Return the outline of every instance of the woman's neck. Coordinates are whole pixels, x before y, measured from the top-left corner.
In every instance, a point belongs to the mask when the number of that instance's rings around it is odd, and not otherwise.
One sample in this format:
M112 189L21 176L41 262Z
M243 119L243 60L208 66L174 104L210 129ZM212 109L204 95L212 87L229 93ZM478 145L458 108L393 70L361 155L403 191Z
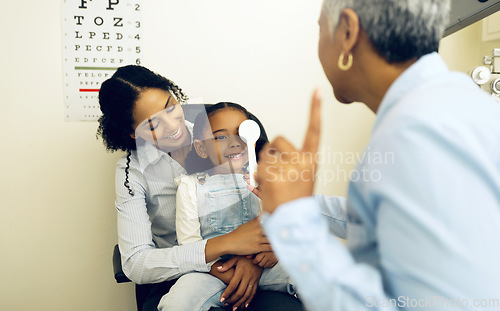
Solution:
M357 89L355 101L362 102L371 110L376 113L386 93L395 80L408 68L418 60L412 59L408 61L397 63L389 63L381 56L378 53L371 43L366 34L363 32L354 56L358 70L354 72L353 81L357 81L356 84L364 86Z
M399 76L417 60L411 60L406 62L397 64L388 64L384 62L380 62L375 68L379 68L375 71L370 71L366 72L367 82L364 84L365 88L364 97L362 101L376 114L383 98L390 87Z
M185 161L187 156L191 149L191 147L192 146L188 145L172 151L168 153L171 157L183 167L185 167Z
M187 132L187 136L185 140L185 145L179 148L172 151L168 152L169 157L170 156L183 167L185 168L185 161L188 154L191 150L192 148L191 135L188 130Z

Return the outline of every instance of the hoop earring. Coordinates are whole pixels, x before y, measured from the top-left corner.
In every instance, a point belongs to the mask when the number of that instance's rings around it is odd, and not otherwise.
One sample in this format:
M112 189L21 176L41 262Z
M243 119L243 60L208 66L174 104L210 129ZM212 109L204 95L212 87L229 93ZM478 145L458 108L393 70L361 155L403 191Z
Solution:
M349 53L348 57L348 61L346 65L343 64L344 56L344 51L342 51L338 61L338 66L340 70L345 71L349 70L352 66L353 61L353 57L351 53Z

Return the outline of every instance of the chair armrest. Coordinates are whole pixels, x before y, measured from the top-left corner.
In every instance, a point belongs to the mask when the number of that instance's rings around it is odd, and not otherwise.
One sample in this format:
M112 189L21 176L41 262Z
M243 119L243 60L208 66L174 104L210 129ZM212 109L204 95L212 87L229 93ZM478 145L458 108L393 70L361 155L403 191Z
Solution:
M118 245L115 245L113 252L113 256L112 261L113 259L113 264L114 276L117 283L132 282L128 278L123 272L121 262L121 256Z

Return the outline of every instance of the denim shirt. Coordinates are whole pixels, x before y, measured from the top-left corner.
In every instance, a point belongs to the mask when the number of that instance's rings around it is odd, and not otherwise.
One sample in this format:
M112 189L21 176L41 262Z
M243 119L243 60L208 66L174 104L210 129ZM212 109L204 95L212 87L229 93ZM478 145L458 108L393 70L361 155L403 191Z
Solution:
M204 240L228 233L232 231L241 225L257 217L261 209L259 199L246 188L247 184L242 174L223 174L208 176L205 174L198 174L197 192L198 204L198 209L201 235Z

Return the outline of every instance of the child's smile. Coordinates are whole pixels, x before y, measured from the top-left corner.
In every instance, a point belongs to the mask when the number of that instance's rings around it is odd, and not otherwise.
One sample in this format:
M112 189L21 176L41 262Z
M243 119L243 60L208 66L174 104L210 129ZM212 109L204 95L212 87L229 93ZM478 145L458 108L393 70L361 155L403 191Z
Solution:
M246 115L242 111L232 108L224 108L209 116L209 126L207 125L203 132L204 139L203 144L206 154L213 164L215 168L213 173L242 173L242 169L248 161L246 145L239 136L238 132L239 126L243 121L247 119Z

